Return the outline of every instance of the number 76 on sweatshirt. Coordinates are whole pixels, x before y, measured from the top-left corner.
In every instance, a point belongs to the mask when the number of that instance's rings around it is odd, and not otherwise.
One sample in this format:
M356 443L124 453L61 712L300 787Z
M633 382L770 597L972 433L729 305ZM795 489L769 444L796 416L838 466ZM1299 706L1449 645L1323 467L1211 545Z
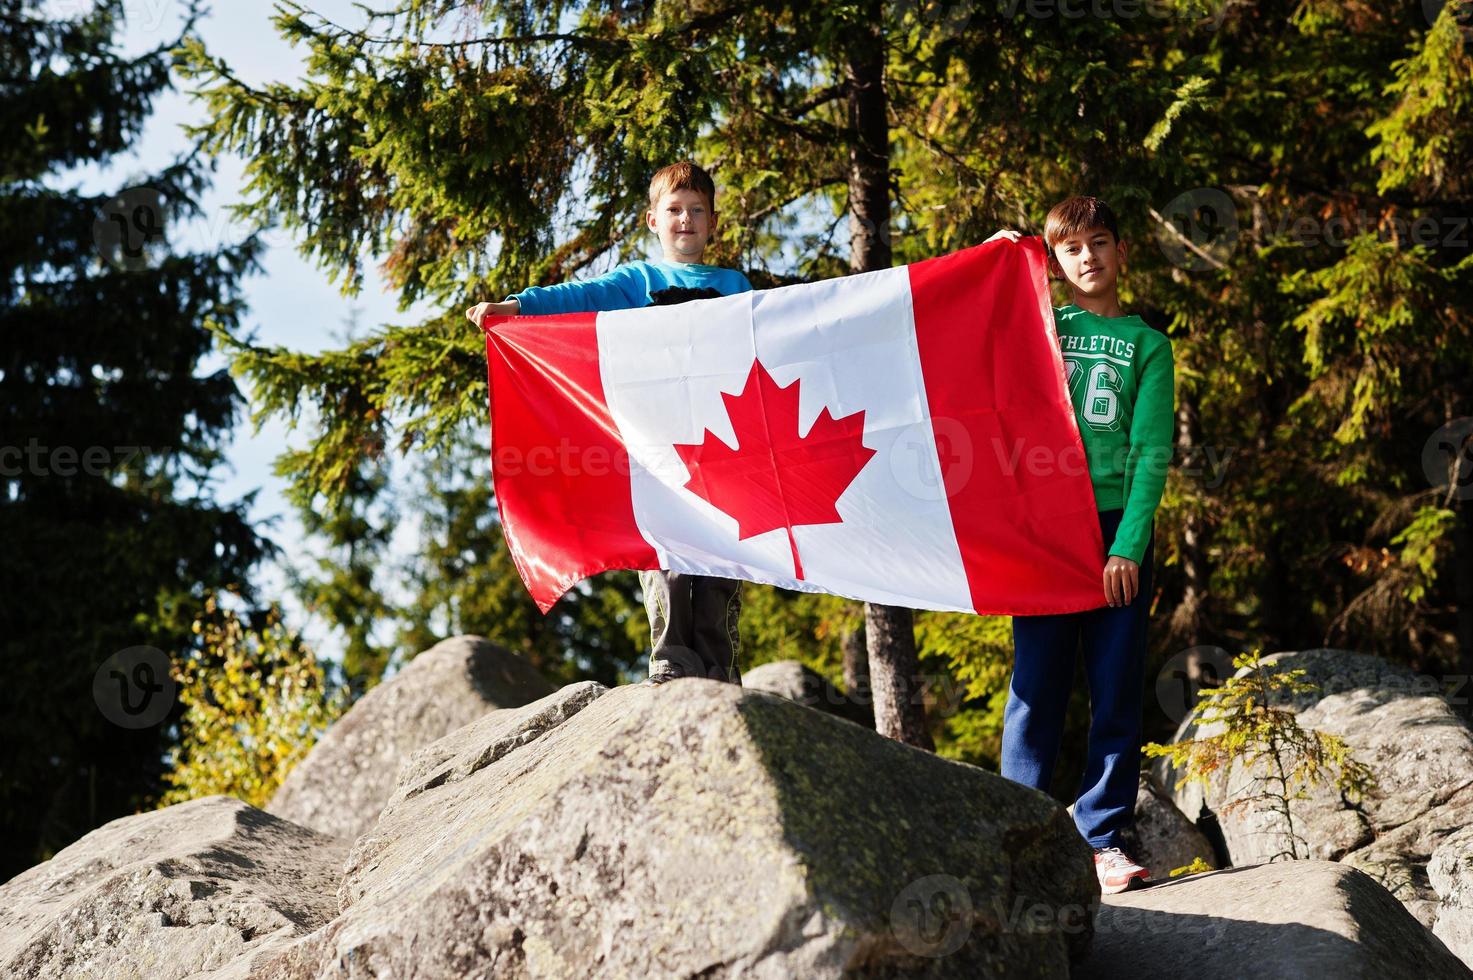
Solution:
M809 284L626 311L485 320L495 494L508 547L528 590L544 614L577 581L604 570L666 568L914 608L997 614L1060 613L1101 607L1104 553L1093 492L1049 305L1043 249L1037 238L995 241L911 265Z

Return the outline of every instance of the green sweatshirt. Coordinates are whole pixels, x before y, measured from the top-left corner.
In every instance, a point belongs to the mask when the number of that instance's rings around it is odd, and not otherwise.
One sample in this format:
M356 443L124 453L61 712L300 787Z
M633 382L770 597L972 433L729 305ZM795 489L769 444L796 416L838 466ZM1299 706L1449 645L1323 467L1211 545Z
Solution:
M1107 553L1141 562L1151 534L1154 514L1160 500L1173 450L1174 394L1174 367L1170 340L1136 316L1103 317L1072 305L1053 310L1071 395L1090 470L1098 510L1124 509L1113 543L1107 542Z

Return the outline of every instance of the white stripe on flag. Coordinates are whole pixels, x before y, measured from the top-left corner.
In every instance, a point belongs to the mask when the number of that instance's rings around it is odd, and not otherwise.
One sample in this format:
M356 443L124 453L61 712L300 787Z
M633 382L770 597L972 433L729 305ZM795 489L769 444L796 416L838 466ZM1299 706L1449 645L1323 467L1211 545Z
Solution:
M601 371L610 412L630 453L633 507L641 531L655 548L663 566L681 571L749 579L807 591L823 590L860 599L917 608L971 610L971 595L943 489L916 343L907 269L897 269L674 306L599 314L597 330ZM792 553L783 528L739 540L737 521L683 485L690 476L674 445L702 443L707 429L731 446L737 439L721 393L741 393L755 357L759 357L779 387L799 381L799 432L805 435L826 406L834 419L864 410L864 445L877 451L837 502L843 523L800 525L792 530L802 561L804 581L795 580Z

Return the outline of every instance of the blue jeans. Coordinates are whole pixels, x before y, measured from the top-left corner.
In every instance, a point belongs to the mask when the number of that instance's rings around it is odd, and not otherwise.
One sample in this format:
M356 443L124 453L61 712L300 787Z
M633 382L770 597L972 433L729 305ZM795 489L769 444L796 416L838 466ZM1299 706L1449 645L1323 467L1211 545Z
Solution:
M1059 751L1074 672L1076 650L1082 648L1090 696L1091 713L1086 766L1074 813L1075 825L1092 847L1120 846L1120 832L1133 823L1139 776L1146 627L1152 598L1153 534L1141 561L1138 593L1129 605L1068 614L1013 617L1014 663L1004 715L1000 768L1002 776L1047 792ZM1100 512L1101 534L1107 545L1113 541L1123 510Z

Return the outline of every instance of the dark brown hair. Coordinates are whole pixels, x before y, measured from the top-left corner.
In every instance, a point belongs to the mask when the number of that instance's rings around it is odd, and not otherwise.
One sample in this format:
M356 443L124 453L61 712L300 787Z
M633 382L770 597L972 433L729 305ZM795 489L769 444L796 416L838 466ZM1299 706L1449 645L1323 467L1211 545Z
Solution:
M1044 228L1044 239L1050 254L1058 243L1064 239L1087 231L1093 228L1102 227L1109 231L1118 243L1120 239L1117 221L1113 211L1103 200L1089 196L1076 196L1065 200L1054 206L1047 215Z

